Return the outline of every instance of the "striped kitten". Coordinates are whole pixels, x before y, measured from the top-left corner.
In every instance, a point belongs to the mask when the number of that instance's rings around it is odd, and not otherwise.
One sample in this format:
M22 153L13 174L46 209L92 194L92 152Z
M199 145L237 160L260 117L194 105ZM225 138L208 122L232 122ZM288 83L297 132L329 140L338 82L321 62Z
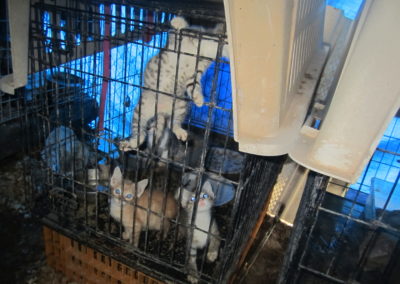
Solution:
M148 62L144 74L144 87L142 91L142 97L140 101L140 105L136 107L131 127L131 138L120 142L119 147L122 151L126 151L137 149L144 141L147 129L153 127L157 124L157 130L156 137L161 138L165 119L169 128L172 120L172 131L180 141L186 141L188 136L187 131L183 129L181 125L187 113L188 103L185 93L200 108L203 104L204 100L200 81L203 73L217 56L219 43L208 36L204 36L200 38L194 35L178 33L182 29L186 29L194 31L207 32L214 34L221 33L221 25L217 25L214 29L208 30L198 26L189 26L185 19L181 17L176 17L171 20L171 25L174 30L169 32L168 39L167 48L163 49ZM228 53L227 46L223 46L222 56L228 57ZM140 128L138 124L140 118ZM196 56L198 53L200 57ZM157 112L155 112L157 106Z

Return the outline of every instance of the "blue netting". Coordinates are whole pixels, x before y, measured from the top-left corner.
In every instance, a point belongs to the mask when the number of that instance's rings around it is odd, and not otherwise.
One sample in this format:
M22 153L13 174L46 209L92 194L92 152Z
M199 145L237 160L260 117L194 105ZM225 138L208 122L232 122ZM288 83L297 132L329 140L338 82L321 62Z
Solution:
M350 186L351 189L362 191L360 192L370 193L371 186L379 184L380 188L380 192L375 192L375 199L377 204L382 204L388 197L388 195L400 172L400 156L397 154L400 153L400 119L396 116L391 122L380 141L378 146L372 157L370 162L364 170L356 183ZM395 207L400 208L400 201ZM397 191L400 191L396 189L396 194L400 194ZM394 206L394 199L391 204Z

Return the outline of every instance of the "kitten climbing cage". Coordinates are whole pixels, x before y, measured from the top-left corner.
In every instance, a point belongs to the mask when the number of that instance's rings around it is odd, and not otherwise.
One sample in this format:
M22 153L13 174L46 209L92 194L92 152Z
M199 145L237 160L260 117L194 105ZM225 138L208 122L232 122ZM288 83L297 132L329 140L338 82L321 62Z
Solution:
M210 3L190 3L183 6L160 1L156 9L153 3L105 1L67 1L60 3L48 1L32 1L31 7L30 74L27 88L18 94L24 102L24 117L27 121L29 150L43 167L30 167L32 191L45 194L46 222L51 226L105 253L116 255L124 261L164 280L186 281L191 238L180 238L178 232L179 218L169 220L172 228L166 241L160 240L158 234L149 230L142 233L139 248L134 248L123 239L124 228L109 215L109 200L112 196L107 183L116 164L122 166L129 179L135 182L147 177L150 181L149 189L161 188L165 194L187 184L188 171L198 176L194 186L198 195L204 180L211 180L217 188L223 189L224 194L216 194L218 199L212 215L220 230L218 237L221 242L220 252L215 266L206 262L206 253L200 251L197 260L198 278L210 282L225 281L232 270L257 215L266 199L270 188L280 167L280 159L269 159L240 154L231 136L234 131L242 149L253 153L260 149L255 141L246 140L246 134L257 139L243 124L244 110L257 100L240 100L240 94L233 99L235 123L233 127L230 93L229 68L233 71L237 85L233 91L237 93L247 81L240 77L240 63L246 53L234 46L236 39L232 36L233 55L230 66L223 57L207 58L211 64L201 81L207 103L201 108L194 107L190 98L186 98L189 110L184 124L189 133L189 139L183 144L171 134L168 146L169 153L165 156L145 145L131 153L118 152L118 142L130 135L130 123L143 88L143 76L149 59L164 49L169 34L216 41L221 49L225 43L224 33L212 34L202 31L170 31L169 21L177 14L182 15L193 24L209 28L224 21L221 6ZM291 131L298 131L302 125L326 52L322 45L321 35L324 1L294 1L292 6L283 1L275 6L276 11L284 11L286 21L278 20L277 27L284 27L277 38L281 48L274 58L279 71L270 75L279 82L273 96L275 120L267 120L278 124L269 125L268 133L260 131L273 148ZM236 34L235 18L242 16L232 12L240 1L225 6L232 18L228 20L228 33ZM316 128L307 124L300 134L315 139ZM278 154L287 153L292 146L291 139L283 139L286 149L280 149ZM296 117L295 123L286 119L293 109ZM271 139L271 133L284 134ZM252 119L262 117L254 111ZM301 102L302 109L296 108L296 102Z
M153 2L71 1L61 3L49 1L32 1L30 8L29 70L28 83L24 90L16 92L25 102L23 122L29 135L25 137L30 155L29 163L30 189L40 204L38 208L46 225L83 244L162 281L175 281L179 283L202 281L213 283L227 281L234 269L247 238L265 202L282 162L280 158L264 158L240 153L232 137L233 131L230 73L229 59L220 56L226 43L223 5L210 2L189 2L185 4L161 0L156 8ZM187 141L179 141L166 127L161 136L151 137L153 125L145 125L146 141L132 151L123 152L119 148L120 143L131 136L131 122L136 108L140 112L151 111L157 116L154 106L149 109L141 108L144 75L151 58L156 58L163 52L169 52L177 55L172 78L174 83L180 73L180 59L187 55L194 59L193 74L201 70L196 67L199 61L209 62L200 81L204 98L204 105L200 107L193 104L191 96L176 97L174 93L163 92L158 86L160 66L153 66L156 83L149 87L158 96L169 96L172 103L184 101L188 111L182 127L189 133ZM125 239L126 229L115 214L111 214L111 201L114 197L110 182L116 167L121 168L125 178L135 183L148 178L147 192L161 191L164 196L175 195L177 199L177 215L171 218L165 214L166 204L159 204L157 215L169 224L166 237L161 239L162 230L155 230L149 225L141 232L138 248ZM194 191L194 213L199 205L199 196L205 182L211 183L214 206L210 211L211 219L210 228L196 228L196 212L189 221L183 219L179 189L185 188ZM196 41L199 50L210 41L216 46L213 57L202 56L198 51L187 53L181 45L180 36ZM195 269L189 265L192 243L197 241L190 237L197 229L207 238L206 246L197 250ZM190 24L202 28L176 30L169 24L176 15L184 17ZM219 244L217 259L210 262L207 252L210 238L217 239ZM134 215L142 209L138 204L130 222L138 222ZM171 37L177 38L173 49L167 43ZM212 222L218 225L218 233L211 232ZM83 281L85 275L76 272L76 280ZM212 32L218 26L218 33Z

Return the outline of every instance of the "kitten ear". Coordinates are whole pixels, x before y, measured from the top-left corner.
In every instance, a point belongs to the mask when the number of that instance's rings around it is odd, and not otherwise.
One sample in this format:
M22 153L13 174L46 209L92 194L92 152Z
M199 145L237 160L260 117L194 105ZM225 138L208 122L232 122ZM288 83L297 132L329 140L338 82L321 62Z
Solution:
M111 187L116 187L122 183L122 173L119 167L116 167L114 170L113 175L112 175L110 183Z
M175 200L179 201L180 194L181 190L180 186L175 192L174 197Z
M141 197L141 196L144 192L148 184L148 179L146 179L139 181L137 184L137 188L136 195L138 198Z
M202 188L202 192L203 191L210 195L211 198L214 198L215 197L211 183L208 181L207 181L203 184Z
M194 190L197 184L198 177L196 174L189 172L188 172L184 174L182 180L183 188L188 189L186 190L192 191Z
M181 196L180 203L182 208L186 209L188 206L188 200L192 193L189 191L183 188L184 189L179 188L181 189L178 189L176 197L177 201L179 201L179 193L181 190Z

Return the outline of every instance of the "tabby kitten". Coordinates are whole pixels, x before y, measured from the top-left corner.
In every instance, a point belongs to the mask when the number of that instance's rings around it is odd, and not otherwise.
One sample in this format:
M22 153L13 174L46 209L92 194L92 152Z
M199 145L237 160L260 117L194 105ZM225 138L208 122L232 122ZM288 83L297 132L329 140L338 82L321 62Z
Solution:
M177 213L177 204L172 195L167 195L165 200L165 195L162 191L155 190L150 193L149 190L145 190L148 183L148 179L141 180L137 184L137 189L134 182L123 178L120 168L116 167L111 178L110 185L112 195L110 203L110 215L117 221L122 223L124 230L122 238L131 241L135 247L138 247L140 234L142 230L146 230L147 225L149 230L163 230L163 239L167 236L171 219L175 218ZM165 211L163 211L164 202L166 202L165 207ZM146 211L150 207L150 213ZM134 237L132 239L132 233ZM150 214L149 219L148 214Z
M164 119L168 119L166 124L170 128L172 118L172 131L180 141L186 141L188 136L187 131L182 128L182 123L185 118L188 107L188 102L184 93L200 108L203 104L204 100L200 81L203 73L212 63L212 59L217 57L218 49L218 41L214 40L207 36L200 38L187 34L183 35L178 32L182 29L186 29L194 31L209 32L215 34L221 31L221 26L217 25L214 29L209 30L196 26L189 26L185 19L181 17L176 17L171 20L171 25L174 30L169 33L167 47L163 49L148 62L144 73L144 86L140 103L135 109L134 116L131 123L131 138L120 142L119 147L122 151L127 151L136 149L143 143L146 136L146 130L157 124L157 130L156 137L161 138L164 124ZM228 57L227 47L224 45L221 56ZM157 107L157 113L155 113L155 107ZM198 53L200 57L194 56Z
M197 250L206 247L209 238L209 244L207 252L207 261L214 262L217 258L220 245L220 240L214 236L219 236L219 232L215 220L212 220L212 214L211 210L213 206L214 198L214 193L211 185L207 180L203 185L198 201L196 201L195 193L186 189L183 189L181 195L181 205L185 214L184 218L186 221L185 227L187 228L187 234L188 236L191 229L190 223L192 219L194 204L198 202L197 210L194 222L195 228L193 231L189 261L189 274L187 278L191 283L197 283L199 276L196 262L197 254ZM210 232L212 234L207 234L206 232ZM177 199L179 194L176 194Z

